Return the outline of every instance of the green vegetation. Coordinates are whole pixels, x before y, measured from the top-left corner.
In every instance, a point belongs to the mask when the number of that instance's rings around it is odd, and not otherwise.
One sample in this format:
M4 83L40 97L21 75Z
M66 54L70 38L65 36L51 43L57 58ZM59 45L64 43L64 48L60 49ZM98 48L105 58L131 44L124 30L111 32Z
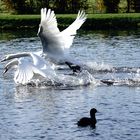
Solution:
M95 14L89 15L88 24L89 27L93 27L95 29L131 29L138 28L140 24L140 14L138 13L131 13L127 14Z
M140 12L140 0L0 0L0 12L2 13L9 12L7 13L18 14L39 14L41 8L44 7L50 8L54 10L57 14L72 13L78 13L76 12L80 9L82 9L86 10L86 13L123 13L136 12L136 13Z
M89 14L87 20L83 26L81 27L84 29L89 29L93 30L98 29L131 29L140 27L140 14L138 13L130 13L128 14ZM27 28L35 28L37 29L40 22L40 15L0 15L0 28L3 29L10 29ZM64 14L62 15L57 15L57 19L59 24L58 26L61 28L65 28L66 27L74 21L76 17L76 14Z
M104 0L103 2L106 8L106 12L109 13L118 13L118 9L119 7L118 6L120 2L120 0Z
M39 14L41 8L44 7L50 8L54 10L57 13L77 13L78 10L82 8L83 9L87 9L87 6L88 0L0 0L1 5L4 5L2 6L0 6L0 9L2 9L2 7L4 7L3 10L7 10L13 12L11 13L22 14Z
M38 25L40 21L40 16L38 15L2 15L4 14L0 15L0 28L3 29L12 29L12 30L20 28L33 28L38 27Z

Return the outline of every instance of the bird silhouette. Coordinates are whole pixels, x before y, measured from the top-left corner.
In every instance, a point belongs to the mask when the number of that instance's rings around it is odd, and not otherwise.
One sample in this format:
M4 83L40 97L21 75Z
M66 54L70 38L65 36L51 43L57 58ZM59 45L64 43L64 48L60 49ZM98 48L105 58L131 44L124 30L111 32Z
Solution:
M78 122L77 125L82 127L86 127L89 126L93 128L97 127L95 126L97 121L95 115L97 111L95 108L92 108L90 111L90 118L86 117L81 118Z

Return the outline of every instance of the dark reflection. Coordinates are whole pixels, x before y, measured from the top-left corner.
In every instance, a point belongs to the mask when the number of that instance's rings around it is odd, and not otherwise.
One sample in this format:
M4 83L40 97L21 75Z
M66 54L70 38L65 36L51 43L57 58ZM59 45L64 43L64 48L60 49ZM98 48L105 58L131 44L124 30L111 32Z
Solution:
M117 36L124 36L122 37L127 36L131 36L131 35L135 36L139 36L140 34L140 29L136 29L138 30L99 30L85 31L80 31L79 34L82 35L82 34L85 35L85 34L92 35L92 36L95 35L102 35L103 38L105 38Z
M82 30L78 31L78 35L81 36L87 34L91 36L100 35L104 38L106 38L116 36L128 36L132 35L136 36L140 35L140 29L136 29L138 30L94 30L90 31ZM9 40L17 38L24 38L37 37L37 29L27 29L29 30L25 29L26 30L22 29L17 30L11 31L7 30L1 30L0 33L0 40Z
M1 30L0 33L0 40L9 40L19 38L24 38L37 37L37 30L31 29L26 30L28 29L23 30L25 29L20 29L18 30L13 30L15 31L7 30Z

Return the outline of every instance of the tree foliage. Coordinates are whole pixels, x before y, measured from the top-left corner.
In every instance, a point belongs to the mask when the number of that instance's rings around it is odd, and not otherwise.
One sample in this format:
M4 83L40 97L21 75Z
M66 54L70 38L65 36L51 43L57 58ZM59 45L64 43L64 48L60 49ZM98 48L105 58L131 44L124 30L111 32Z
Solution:
M138 12L139 14L140 10L140 0L134 0L134 6L135 12Z
M44 6L48 7L49 6L49 2L52 0L2 0L5 4L7 8L7 9L12 10L19 14L28 14L28 13L30 14L37 13L37 11L42 7L46 7Z
M127 10L128 14L130 12L138 12L139 14L140 10L140 0L127 0Z
M118 13L118 6L120 2L120 0L104 0L104 4L106 7L106 12L109 13Z
M101 12L103 9L106 9L107 14L108 13L118 13L119 5L120 4L122 0L0 0L4 4L7 8L8 11L11 11L18 14L39 14L40 9L44 7L50 8L56 11L56 13L77 13L79 9L84 9L88 11L90 8L92 12ZM124 8L126 9L125 11L129 13L130 12L140 12L140 0L125 0L127 4L128 5ZM1 5L0 8L2 7ZM104 12L105 10L103 11Z
M86 9L87 7L87 1L89 0L1 0L6 4L7 8L8 8L15 11L19 14L26 14L30 13L31 14L35 14L39 12L42 7L52 8L53 9L58 13L74 13L78 11L78 10L82 8Z

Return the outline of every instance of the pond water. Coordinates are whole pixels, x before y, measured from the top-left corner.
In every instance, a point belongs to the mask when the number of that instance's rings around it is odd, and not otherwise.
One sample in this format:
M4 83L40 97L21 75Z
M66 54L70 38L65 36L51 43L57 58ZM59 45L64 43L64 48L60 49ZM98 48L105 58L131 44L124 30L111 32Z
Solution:
M9 71L4 77L2 74L5 62L0 64L0 130L0 139L3 140L47 140L79 140L93 139L98 140L123 140L121 139L130 140L139 140L140 136L140 58L139 60L140 52L140 30L135 31L96 31L80 32L74 41L74 43L70 50L70 55L87 66L89 71L96 80L113 81L113 84L109 85L105 84L92 84L84 86L81 85L64 88L53 88L22 86L16 86L13 79L13 70ZM30 31L16 32L8 32L0 32L0 55L1 59L5 54L27 51L32 51L41 50L41 44L39 38L36 37L36 32ZM76 125L77 121L82 117L89 116L89 110L94 107L99 111L96 115L97 120L96 129L91 129L90 127L82 128Z

